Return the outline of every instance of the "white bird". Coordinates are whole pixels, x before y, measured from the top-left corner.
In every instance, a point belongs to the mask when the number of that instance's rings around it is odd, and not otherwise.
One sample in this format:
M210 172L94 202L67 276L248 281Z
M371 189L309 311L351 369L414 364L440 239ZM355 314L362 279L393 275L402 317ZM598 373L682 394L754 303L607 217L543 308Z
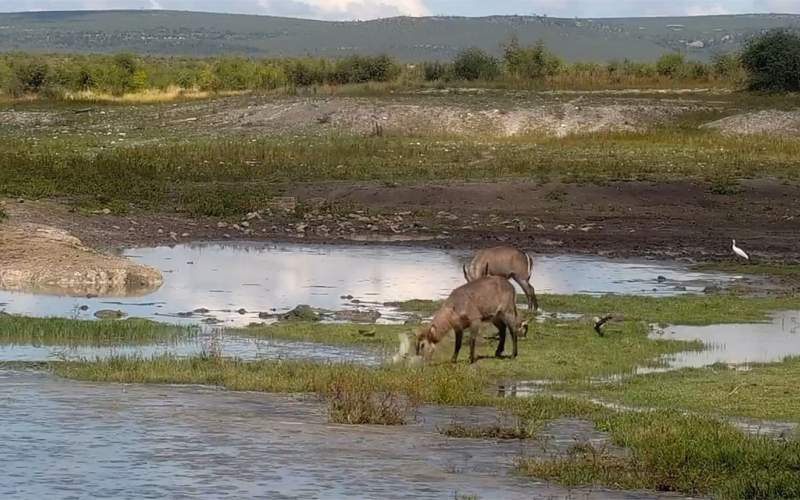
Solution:
M747 260L749 260L750 259L747 253L740 248L736 245L736 240L732 240L732 249L735 254Z

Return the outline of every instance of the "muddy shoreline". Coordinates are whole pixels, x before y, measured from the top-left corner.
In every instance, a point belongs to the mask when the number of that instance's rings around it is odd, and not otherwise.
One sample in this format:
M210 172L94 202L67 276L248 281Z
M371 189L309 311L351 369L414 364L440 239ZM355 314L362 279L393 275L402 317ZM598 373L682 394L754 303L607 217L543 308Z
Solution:
M520 182L456 183L390 186L372 183L321 183L285 186L281 200L289 205L276 207L274 200L265 200L263 209L238 217L196 217L179 213L148 213L132 211L125 215L75 209L69 200L51 201L5 200L4 209L15 222L46 224L68 231L90 246L106 250L205 241L246 240L259 241L398 245L466 249L509 243L535 253L562 253L591 254L609 257L644 257L701 260L731 259L730 240L735 238L756 258L763 261L799 261L800 208L796 204L800 190L798 186L774 180L743 181L737 193L718 194L713 187L689 182L656 183L642 182L621 182L604 185Z

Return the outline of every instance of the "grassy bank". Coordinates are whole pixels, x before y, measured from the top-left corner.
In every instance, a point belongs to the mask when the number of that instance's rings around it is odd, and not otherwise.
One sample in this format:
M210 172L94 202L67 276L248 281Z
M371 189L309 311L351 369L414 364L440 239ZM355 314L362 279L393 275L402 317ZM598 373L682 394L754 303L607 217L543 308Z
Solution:
M31 318L4 314L0 314L0 344L13 345L27 344L38 345L100 346L127 344L140 345L181 339L196 334L195 328L173 326L142 319L130 319L118 321L89 321L54 318Z
M800 297L792 296L752 297L729 294L711 295L686 295L670 297L653 297L626 295L612 295L594 296L578 294L568 295L555 295L540 295L540 306L548 313L575 313L589 316L609 314L616 315L628 322L635 321L681 325L706 325L724 323L743 323L767 320L772 311L800 309ZM440 302L416 299L395 304L402 311L430 315L439 307ZM520 295L520 301L525 299Z
M521 460L518 466L519 472L541 479L557 481L569 486L601 484L626 489L644 489L679 492L690 495L710 495L715 498L734 499L764 499L795 498L800 496L800 440L776 441L766 437L747 436L730 425L705 417L687 416L672 412L649 412L645 413L610 413L596 420L596 427L611 433L614 444L625 447L629 453L625 456L613 455L587 444L577 444L566 456L553 460Z
M591 387L592 396L633 406L660 408L678 408L705 414L735 415L760 419L800 422L800 390L796 382L800 376L800 359L794 358L780 363L750 366L746 371L720 366L644 375L625 379L618 383Z
M195 214L228 215L262 208L263 200L279 193L282 184L313 181L375 181L407 183L448 180L523 178L577 182L603 182L615 180L670 180L693 179L731 187L739 178L770 176L787 179L797 179L796 159L800 154L800 140L768 137L727 138L708 131L657 131L637 133L602 133L563 138L536 137L508 139L473 140L464 138L434 139L427 137L357 137L349 136L248 138L238 137L210 140L199 137L178 142L144 140L142 145L95 147L91 139L62 137L33 142L4 141L0 149L0 161L5 166L0 173L0 193L12 196L45 197L69 197L87 205L103 202L111 206L129 206L157 210L178 209Z

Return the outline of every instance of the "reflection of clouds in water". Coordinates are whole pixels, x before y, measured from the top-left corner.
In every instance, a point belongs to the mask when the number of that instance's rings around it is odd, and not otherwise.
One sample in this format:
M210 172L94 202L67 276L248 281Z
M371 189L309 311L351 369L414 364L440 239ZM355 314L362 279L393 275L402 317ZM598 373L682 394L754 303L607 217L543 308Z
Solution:
M242 325L257 319L257 311L285 310L301 303L329 309L341 309L349 304L339 296L350 294L361 300L379 302L400 300L441 298L463 283L461 264L467 257L466 253L423 248L363 246L339 246L226 242L130 250L124 253L137 261L164 270L164 282L158 291L143 298L124 300L125 306L103 304L104 299L75 299L0 292L0 302L9 302L8 312L42 316L52 315L69 316L77 305L88 304L91 310L80 317L89 317L97 309L121 307L133 316L155 317L204 307L212 310L215 317ZM575 293L586 292L666 295L680 293L675 287L678 281L690 291L699 291L711 281L723 281L729 277L688 272L684 266L646 261L638 262L563 255L535 257L533 284L539 293ZM134 306L130 304L144 302L165 302L164 306ZM251 314L222 313L218 310L234 310L245 308ZM658 283L657 276L664 276L667 281ZM696 284L685 280L702 280Z
M717 363L734 364L763 363L780 361L788 357L800 355L800 311L786 311L773 314L771 321L762 323L700 326L671 326L662 331L656 330L651 336L655 338L662 338L674 340L700 340L709 347L705 350L696 352L686 352L665 356L666 360L671 368L701 367Z

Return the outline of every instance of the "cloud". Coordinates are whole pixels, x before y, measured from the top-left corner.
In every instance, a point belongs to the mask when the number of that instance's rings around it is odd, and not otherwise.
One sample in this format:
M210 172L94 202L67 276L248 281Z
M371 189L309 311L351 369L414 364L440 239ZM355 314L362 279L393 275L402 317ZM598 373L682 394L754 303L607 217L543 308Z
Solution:
M402 15L421 16L433 14L479 16L497 14L544 14L560 17L675 16L768 12L800 13L800 0L672 0L668 2L661 0L502 0L491 2L484 0L0 0L0 11L11 9L15 11L38 10L116 9L167 9L273 15L336 20L365 19Z
M396 16L425 16L431 13L423 0L227 0L90 0L16 0L13 11L52 10L159 9L188 10L288 16L335 20L367 19Z

